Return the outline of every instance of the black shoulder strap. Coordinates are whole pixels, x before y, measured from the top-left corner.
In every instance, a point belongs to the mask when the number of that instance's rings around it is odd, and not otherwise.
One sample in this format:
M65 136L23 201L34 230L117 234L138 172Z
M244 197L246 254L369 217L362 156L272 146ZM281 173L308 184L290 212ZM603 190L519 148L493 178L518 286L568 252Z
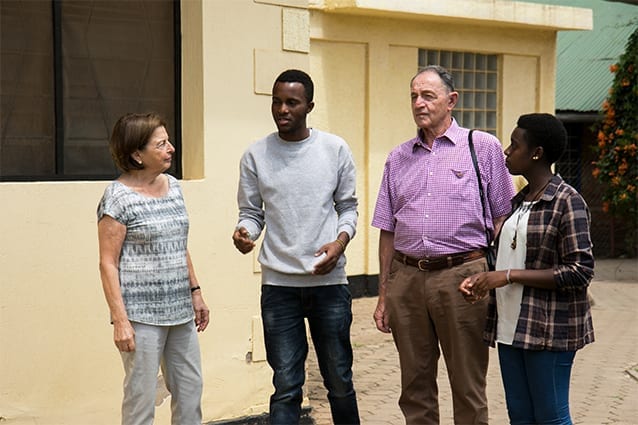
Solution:
M489 247L491 240L490 233L487 226L486 205L485 200L485 196L482 184L477 158L473 142L472 135L475 129L471 129L469 133L468 138L468 142L473 164L476 173L481 203L483 211L484 226L487 244Z

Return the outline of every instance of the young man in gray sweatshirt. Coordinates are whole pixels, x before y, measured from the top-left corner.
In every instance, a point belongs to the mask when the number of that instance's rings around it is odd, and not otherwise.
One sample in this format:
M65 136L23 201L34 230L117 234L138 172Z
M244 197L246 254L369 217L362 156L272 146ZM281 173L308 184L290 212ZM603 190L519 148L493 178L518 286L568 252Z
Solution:
M350 341L351 311L351 296L344 267L346 262L344 252L356 229L357 219L357 199L355 193L355 167L349 147L341 137L307 127L306 118L313 108L313 82L307 74L298 70L288 70L280 74L273 86L271 112L278 130L251 145L241 158L238 194L239 220L233 235L234 245L244 255L254 248L254 241L265 231L259 258L262 270L261 307L267 358L274 373L273 380L275 391L270 400L270 424L299 424L308 344L304 319L307 317L321 372L327 390L334 424L359 424L358 408L352 380L352 349Z

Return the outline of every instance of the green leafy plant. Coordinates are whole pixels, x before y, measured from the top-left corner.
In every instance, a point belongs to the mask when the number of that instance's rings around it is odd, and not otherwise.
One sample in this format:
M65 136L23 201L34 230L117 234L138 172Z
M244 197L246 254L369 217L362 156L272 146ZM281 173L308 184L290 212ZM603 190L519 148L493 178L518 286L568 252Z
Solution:
M603 185L603 211L613 214L629 224L629 249L633 251L635 245L638 197L637 185L638 181L638 28L629 38L624 52L617 63L610 66L610 70L615 76L608 96L602 106L604 117L597 125L597 144L594 149L597 159L593 163L593 176Z

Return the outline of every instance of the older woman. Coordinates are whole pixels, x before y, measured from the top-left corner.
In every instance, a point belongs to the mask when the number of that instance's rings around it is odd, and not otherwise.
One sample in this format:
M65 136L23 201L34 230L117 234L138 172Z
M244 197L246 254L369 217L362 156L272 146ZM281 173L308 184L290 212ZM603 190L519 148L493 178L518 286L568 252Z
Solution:
M577 191L552 172L551 165L557 161L566 149L567 135L563 124L551 114L528 114L520 117L511 136L511 145L505 150L506 164L511 174L524 176L529 184L514 197L512 212L504 223L498 239L497 271L477 274L464 280L458 288L470 303L483 297L490 291L490 300L485 338L490 345L498 344L499 359L509 417L512 424L572 424L569 408L569 386L571 370L576 351L594 340L594 335L587 290L593 275L594 263L590 233L590 212L585 202Z
M122 424L149 424L153 422L158 371L161 367L164 379L172 397L172 424L200 425L202 421L201 406L202 380L200 355L197 333L206 329L209 319L209 311L203 299L187 248L189 223L180 186L177 180L164 172L170 167L175 150L169 139L164 121L156 114L127 114L119 119L114 127L110 142L111 155L122 174L106 188L97 210L101 279L114 330L114 342L121 354L125 371Z

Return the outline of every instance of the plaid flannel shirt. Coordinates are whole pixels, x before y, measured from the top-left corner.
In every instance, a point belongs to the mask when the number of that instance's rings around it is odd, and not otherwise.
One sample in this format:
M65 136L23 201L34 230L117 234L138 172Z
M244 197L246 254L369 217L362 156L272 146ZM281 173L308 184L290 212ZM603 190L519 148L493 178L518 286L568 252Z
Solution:
M525 263L526 269L542 269L553 268L557 288L552 290L524 286L521 309L512 346L531 350L574 351L595 340L587 290L593 276L594 261L590 236L590 213L587 205L580 194L557 175L552 178L539 201L531 210L527 230L527 251ZM495 345L497 318L495 291L491 290L484 338L491 346ZM528 191L527 186L512 199L513 212L523 200Z

